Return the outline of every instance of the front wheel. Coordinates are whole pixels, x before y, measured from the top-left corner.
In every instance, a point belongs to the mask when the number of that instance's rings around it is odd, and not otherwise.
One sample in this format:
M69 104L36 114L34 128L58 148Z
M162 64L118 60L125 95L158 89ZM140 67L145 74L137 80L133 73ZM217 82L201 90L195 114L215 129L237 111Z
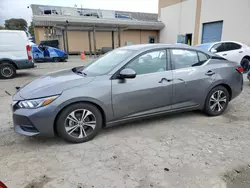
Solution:
M241 62L241 66L243 67L244 73L248 72L250 68L250 60L246 58L243 58Z
M12 64L8 63L4 63L0 64L0 78L5 79L10 79L15 77L16 75L16 69Z
M206 99L206 101L204 109L205 113L210 116L218 116L222 114L226 109L228 105L229 101L229 93L227 89L225 87L221 86L216 86L218 87L213 88L209 93Z
M103 120L102 116L98 108L91 104L85 103L77 103L69 106L61 112L56 123L56 129L59 136L60 137L67 141L75 143L79 143L86 142L94 138L100 130L102 128Z

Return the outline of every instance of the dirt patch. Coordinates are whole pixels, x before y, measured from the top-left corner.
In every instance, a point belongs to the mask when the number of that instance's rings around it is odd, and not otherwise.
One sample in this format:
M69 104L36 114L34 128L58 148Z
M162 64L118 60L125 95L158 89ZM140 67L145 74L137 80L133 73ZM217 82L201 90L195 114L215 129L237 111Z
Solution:
M23 188L43 188L45 184L46 185L49 181L53 180L52 179L48 177L45 175L41 177L37 180L34 180Z
M223 175L223 180L226 182L227 188L249 188L250 186L250 165L249 165L245 167L241 167L231 170L233 171L228 172Z

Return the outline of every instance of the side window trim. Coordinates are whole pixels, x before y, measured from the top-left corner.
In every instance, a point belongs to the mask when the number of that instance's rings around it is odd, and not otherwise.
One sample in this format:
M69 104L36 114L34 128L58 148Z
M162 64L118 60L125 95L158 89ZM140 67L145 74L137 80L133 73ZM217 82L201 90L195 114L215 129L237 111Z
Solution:
M158 49L153 49L145 51L139 54L132 59L130 60L123 66L112 75L110 79L113 80L113 79L117 79L118 76L121 70L123 70L125 67L136 59L139 58L139 57L151 52L158 51L165 51L166 53L166 65L168 69L169 70L165 70L164 72L172 70L167 66L169 65L168 60L168 55L167 51L168 52L167 48L156 48Z

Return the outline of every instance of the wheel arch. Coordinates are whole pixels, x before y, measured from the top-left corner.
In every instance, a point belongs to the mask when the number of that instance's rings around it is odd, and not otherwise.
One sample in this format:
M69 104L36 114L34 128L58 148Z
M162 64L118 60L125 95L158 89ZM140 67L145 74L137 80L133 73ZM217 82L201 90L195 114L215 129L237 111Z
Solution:
M207 94L208 95L210 91L216 87L221 86L225 87L227 90L229 94L229 101L231 101L232 97L232 90L230 86L226 83L222 82L217 82L215 83L211 86L209 88Z
M4 59L0 59L0 64L4 63L8 63L12 65L17 69L18 69L17 65L16 64L13 60L6 58L2 58Z
M78 100L73 100L69 102L67 102L63 105L58 108L60 109L58 109L54 120L53 127L55 135L57 135L56 127L56 123L60 114L61 114L61 112L69 106L74 105L72 104L83 103L87 103L93 105L98 108L98 109L101 113L103 120L103 127L106 127L106 123L107 115L104 110L104 107L98 102L94 100L80 99L81 100L77 99Z
M249 60L250 62L250 56L248 55L245 56L241 59L243 60L245 58Z

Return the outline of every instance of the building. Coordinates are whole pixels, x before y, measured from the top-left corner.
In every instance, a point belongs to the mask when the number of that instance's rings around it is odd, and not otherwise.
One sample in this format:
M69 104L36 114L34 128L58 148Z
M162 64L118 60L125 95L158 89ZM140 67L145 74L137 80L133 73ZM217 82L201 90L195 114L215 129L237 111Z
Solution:
M159 0L159 18L166 26L160 33L160 42L169 43L183 42L195 45L197 44L217 41L228 40L238 41L250 45L250 0Z
M103 48L114 48L126 45L146 43L154 43L159 41L159 32L164 26L163 22L158 21L158 14L130 12L90 9L80 8L37 5L31 5L33 15L33 19L36 41L37 45L43 40L59 40L59 47L70 53L89 52L93 53Z

